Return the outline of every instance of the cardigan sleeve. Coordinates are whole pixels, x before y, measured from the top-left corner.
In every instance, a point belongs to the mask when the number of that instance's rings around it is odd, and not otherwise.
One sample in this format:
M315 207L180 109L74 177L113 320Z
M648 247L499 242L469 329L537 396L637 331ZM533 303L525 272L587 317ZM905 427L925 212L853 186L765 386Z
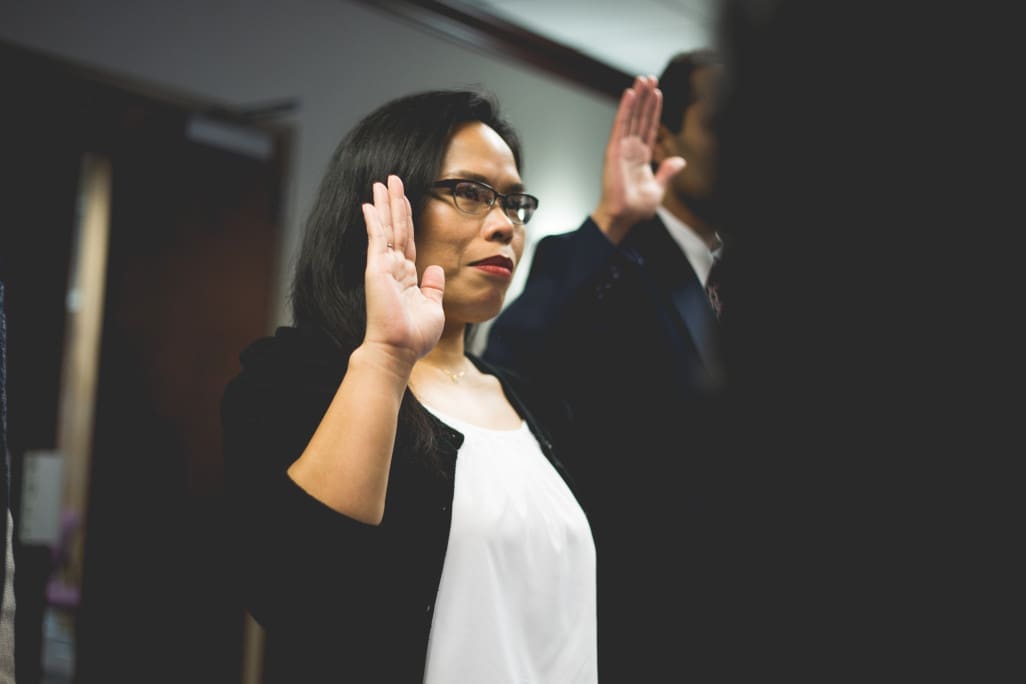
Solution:
M230 384L221 403L225 462L233 550L244 603L257 620L267 627L294 625L349 601L346 593L356 586L367 592L376 571L383 531L342 515L310 496L287 475L287 469L301 454L331 400L322 389L309 388L297 396L295 387L258 383L241 376Z
M314 344L290 348L294 340L276 340L243 357L243 370L227 387L221 404L232 564L239 601L265 629L287 665L288 681L323 681L323 674L345 672L361 681L419 681L448 537L452 498L452 476L433 470L423 453L399 445L393 455L384 518L380 525L368 525L337 512L307 494L287 474L288 467L301 455L328 407L344 373L345 362L334 349L323 352ZM454 457L456 447L447 444L444 453Z

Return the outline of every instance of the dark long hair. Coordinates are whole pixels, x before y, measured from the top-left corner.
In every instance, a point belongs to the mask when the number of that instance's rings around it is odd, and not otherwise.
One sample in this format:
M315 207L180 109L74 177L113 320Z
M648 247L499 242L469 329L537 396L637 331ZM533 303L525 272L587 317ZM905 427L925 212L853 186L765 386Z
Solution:
M368 245L361 204L373 201L372 184L377 181L385 182L389 173L400 176L413 209L415 230L431 185L437 178L451 138L462 124L480 121L495 130L511 148L518 168L522 165L519 139L511 125L501 116L497 102L487 94L471 91L442 90L418 93L392 100L367 115L342 139L331 158L307 223L292 282L291 299L294 324L300 327L318 327L332 337L346 357L362 342L366 327L366 304L364 281ZM400 412L400 425L407 425L419 445L431 445L433 432L425 411L407 391Z

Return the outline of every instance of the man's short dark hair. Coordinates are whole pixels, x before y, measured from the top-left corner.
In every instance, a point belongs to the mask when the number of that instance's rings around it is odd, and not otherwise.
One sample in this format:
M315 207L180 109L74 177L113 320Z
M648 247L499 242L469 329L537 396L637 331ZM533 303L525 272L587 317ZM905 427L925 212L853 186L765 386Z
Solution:
M659 79L659 87L663 95L661 123L674 133L679 133L682 127L685 112L697 99L692 82L692 75L698 68L723 64L717 51L707 48L703 48L679 53L668 62Z

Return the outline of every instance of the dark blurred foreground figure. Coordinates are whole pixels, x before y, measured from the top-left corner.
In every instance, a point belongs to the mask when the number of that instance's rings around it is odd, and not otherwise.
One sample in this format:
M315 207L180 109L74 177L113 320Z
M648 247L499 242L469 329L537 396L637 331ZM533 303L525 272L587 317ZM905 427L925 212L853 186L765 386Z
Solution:
M990 593L1001 567L987 541L1001 516L979 515L996 504L978 498L984 476L976 468L993 450L971 405L993 399L961 382L965 366L988 361L977 353L977 304L956 293L969 285L957 264L977 259L973 238L950 242L946 230L955 214L964 238L977 226L958 213L964 193L949 180L959 171L951 147L940 142L958 130L970 141L977 133L951 114L960 101L941 57L952 53L920 32L921 25L946 26L933 12L913 17L897 9L880 13L861 3L821 3L803 0L724 1L719 36L727 75L716 120L720 148L716 192L726 213L721 227L727 245L722 338L727 400L713 415L722 421L708 480L713 522L699 561L707 573L709 601L694 616L708 625L693 661L726 680L847 681L910 681L946 677L964 681L984 679L1006 637L999 636L980 651L976 635L994 624L1008 598Z
M307 228L292 287L294 323L242 352L242 371L227 388L222 405L227 479L233 502L237 568L245 605L267 631L266 682L421 683L537 682L594 684L597 680L595 550L588 519L576 497L564 461L572 459L574 434L563 406L530 385L466 353L466 328L497 315L525 245L527 225L539 201L522 185L518 138L490 100L471 91L433 91L394 100L368 115L346 136L335 153ZM625 104L624 117L657 111L653 86L642 80L639 97Z
M7 451L6 424L7 405L6 400L6 322L4 304L4 284L0 280L0 517L3 521L0 531L0 684L13 684L15 675L14 658L14 619L15 609L14 586L14 564L12 543L13 527L10 505L9 456Z

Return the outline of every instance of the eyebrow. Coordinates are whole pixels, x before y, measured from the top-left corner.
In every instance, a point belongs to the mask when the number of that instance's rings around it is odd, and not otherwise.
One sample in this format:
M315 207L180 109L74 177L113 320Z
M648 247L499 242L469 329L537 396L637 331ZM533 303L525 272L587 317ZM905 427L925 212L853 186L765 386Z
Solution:
M478 181L495 188L504 194L517 193L521 193L525 192L525 186L520 182L509 184L505 190L492 183L489 178L481 174L464 170L457 170L445 174L441 177L448 179L461 179Z

